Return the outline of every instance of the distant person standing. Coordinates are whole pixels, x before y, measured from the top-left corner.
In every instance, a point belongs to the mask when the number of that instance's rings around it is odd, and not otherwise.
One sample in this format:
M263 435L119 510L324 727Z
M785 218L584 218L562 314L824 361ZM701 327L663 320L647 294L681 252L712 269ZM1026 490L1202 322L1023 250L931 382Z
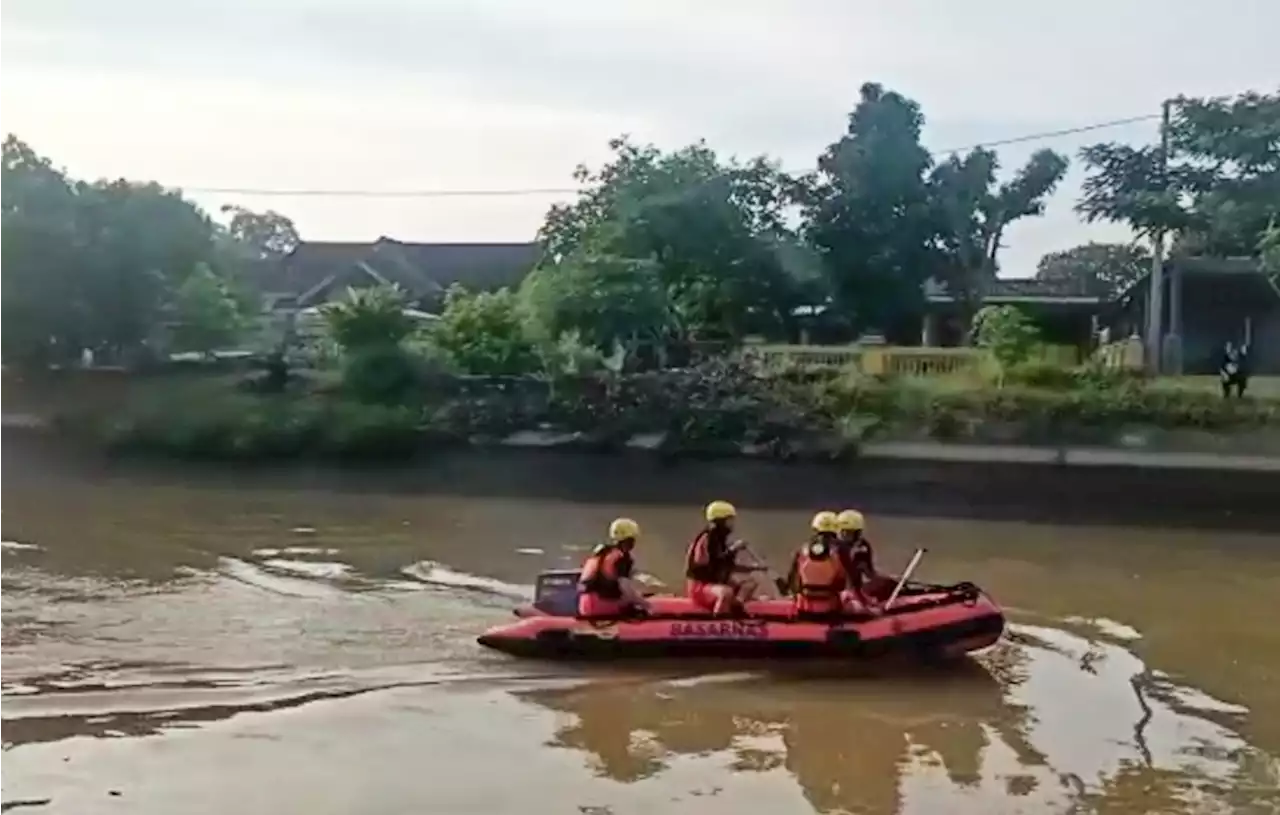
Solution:
M1233 388L1237 398L1242 398L1247 388L1249 375L1248 364L1248 346L1237 346L1228 341L1224 346L1219 368L1223 398L1230 398Z

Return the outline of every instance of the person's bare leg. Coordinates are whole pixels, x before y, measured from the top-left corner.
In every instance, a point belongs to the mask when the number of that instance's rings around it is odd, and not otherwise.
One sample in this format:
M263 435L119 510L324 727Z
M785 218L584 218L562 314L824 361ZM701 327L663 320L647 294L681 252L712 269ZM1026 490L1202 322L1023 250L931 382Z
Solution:
M713 590L716 599L713 608L713 614L720 616L727 615L732 612L734 603L734 592L732 587L720 585L715 587Z

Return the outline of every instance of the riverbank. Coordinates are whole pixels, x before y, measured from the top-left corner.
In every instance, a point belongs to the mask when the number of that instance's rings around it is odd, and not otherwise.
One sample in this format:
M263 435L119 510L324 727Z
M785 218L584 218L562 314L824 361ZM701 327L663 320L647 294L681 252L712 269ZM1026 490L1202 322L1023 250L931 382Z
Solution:
M113 454L182 460L263 463L285 460L390 463L431 460L447 449L513 447L612 454L647 453L661 460L735 458L844 463L858 459L887 459L1268 472L1280 471L1280 399L1225 400L1203 389L1156 383L1094 371L1040 371L1012 382L862 377L794 371L765 375L723 360L693 369L637 375L549 379L530 377L439 377L423 381L391 403L363 401L334 379L299 379L281 392L263 392L260 381L233 375L137 377L117 374L98 384L72 372L31 382L6 383L5 425L52 428L58 435Z

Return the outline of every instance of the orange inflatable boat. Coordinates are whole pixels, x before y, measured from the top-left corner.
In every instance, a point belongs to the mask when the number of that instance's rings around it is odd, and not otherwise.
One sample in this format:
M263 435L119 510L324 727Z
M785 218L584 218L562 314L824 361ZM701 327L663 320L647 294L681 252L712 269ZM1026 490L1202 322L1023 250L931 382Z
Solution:
M977 587L966 582L949 587L907 582L886 613L842 616L836 619L811 620L798 618L790 600L764 600L747 603L745 616L717 619L685 597L650 596L651 613L643 617L623 619L583 619L576 617L578 572L560 571L539 574L533 605L516 609L517 621L492 628L478 638L480 645L517 656L550 659L625 658L696 656L782 659L833 658L873 659L895 654L931 660L953 658L994 645L1004 630L1004 616L998 605Z

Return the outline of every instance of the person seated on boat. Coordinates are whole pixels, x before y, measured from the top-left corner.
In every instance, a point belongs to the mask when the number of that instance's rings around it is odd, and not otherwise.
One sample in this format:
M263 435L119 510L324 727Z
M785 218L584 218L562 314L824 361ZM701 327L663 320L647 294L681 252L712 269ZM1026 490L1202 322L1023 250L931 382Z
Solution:
M798 616L807 617L827 617L839 615L845 610L846 600L845 594L849 581L839 553L837 538L837 514L830 511L820 511L812 518L810 538L794 556L787 580Z
M759 565L739 566L737 558L744 545L742 541L731 539L737 512L731 503L717 500L708 504L705 509L706 524L689 546L686 559L687 594L694 602L718 615L729 615L743 610L741 604L754 597L757 587L752 575Z
M873 546L865 534L866 523L864 515L858 510L846 509L837 514L838 543L841 560L850 579L850 591L858 601L866 605L874 605L876 598L883 592L886 582L891 587L894 581L878 574L875 567Z
M618 617L648 613L649 605L632 578L634 567L632 552L640 535L639 525L630 518L618 518L611 523L608 530L609 542L598 545L584 562L579 578L578 614L582 617Z

